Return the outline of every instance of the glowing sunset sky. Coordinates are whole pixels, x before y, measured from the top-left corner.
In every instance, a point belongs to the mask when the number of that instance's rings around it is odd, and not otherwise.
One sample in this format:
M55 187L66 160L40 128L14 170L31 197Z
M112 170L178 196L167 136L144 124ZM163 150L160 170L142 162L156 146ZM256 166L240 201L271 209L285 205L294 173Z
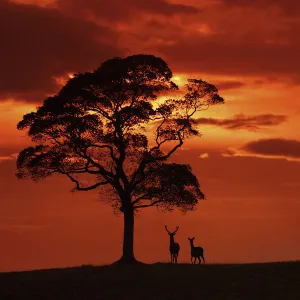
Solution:
M102 202L97 191L71 194L72 185L66 178L58 177L38 183L15 179L15 155L29 143L25 133L16 129L16 125L25 113L35 110L47 96L57 92L65 80L73 73L93 70L108 58L144 53L160 56L168 63L174 74L174 81L181 86L189 78L200 78L217 86L226 103L196 116L203 136L185 143L173 158L176 162L190 163L208 200L200 202L195 212L184 215L176 211L168 214L159 213L153 208L142 211L136 222L135 246L136 258L146 262L165 261L169 259L168 236L164 229L164 223L170 227L181 226L174 240L182 244L178 262L189 261L189 243L187 237L195 236L195 243L205 249L207 262L244 262L290 260L300 259L300 61L300 2L293 0L112 0L0 0L0 177L1 198L0 205L0 271L110 263L120 257L123 227L122 218L114 216L110 206Z

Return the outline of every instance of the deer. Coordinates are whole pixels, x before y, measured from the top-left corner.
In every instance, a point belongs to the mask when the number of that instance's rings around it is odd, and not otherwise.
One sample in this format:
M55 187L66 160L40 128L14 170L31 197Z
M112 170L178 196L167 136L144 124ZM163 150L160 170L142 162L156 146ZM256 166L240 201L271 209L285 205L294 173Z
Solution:
M189 242L190 240L191 254L191 260L192 264L195 264L197 259L199 260L199 264L201 264L200 256L203 260L204 264L205 264L204 254L203 256L204 249L201 247L195 247L193 243L195 238L195 237L191 238L188 238ZM194 257L194 261L193 263L193 259Z
M170 244L169 249L171 257L171 264L174 263L178 264L177 263L177 259L179 254L180 249L180 245L174 241L174 237L177 232L179 228L179 226L177 226L174 232L170 232L165 224L165 228L170 237Z

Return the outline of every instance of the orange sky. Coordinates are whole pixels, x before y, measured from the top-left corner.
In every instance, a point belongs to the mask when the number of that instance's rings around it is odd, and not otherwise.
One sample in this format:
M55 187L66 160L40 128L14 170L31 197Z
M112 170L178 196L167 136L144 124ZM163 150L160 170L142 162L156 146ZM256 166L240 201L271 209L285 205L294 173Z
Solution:
M16 180L15 175L15 156L28 142L23 131L16 131L16 124L24 114L33 110L48 96L58 91L61 83L69 74L91 70L99 66L105 59L137 53L150 53L163 57L174 72L176 82L181 85L189 77L200 78L216 85L227 102L196 116L203 135L200 139L188 141L173 158L177 162L190 163L208 199L199 204L196 211L185 215L178 212L164 214L152 209L144 210L136 220L136 258L146 262L165 261L169 259L167 234L164 230L164 223L171 227L180 226L176 239L181 245L180 262L189 261L189 249L188 236L196 236L195 243L205 248L207 262L246 262L300 259L300 138L299 61L300 4L292 0L214 0L154 0L150 1L128 0L112 0L99 5L99 1L69 0L5 0L0 2L0 32L1 40L0 71L0 186L1 190L0 211L0 258L0 271L110 263L119 258L121 252L122 218L114 215L109 205L102 203L96 191L71 194L72 184L63 178L53 178L40 183Z

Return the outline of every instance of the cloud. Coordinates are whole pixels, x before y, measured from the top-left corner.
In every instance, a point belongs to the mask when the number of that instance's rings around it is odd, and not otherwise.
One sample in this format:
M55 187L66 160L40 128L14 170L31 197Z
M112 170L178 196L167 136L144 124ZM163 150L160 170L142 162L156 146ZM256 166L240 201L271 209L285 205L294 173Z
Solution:
M227 90L240 88L246 85L245 84L245 83L238 81L219 81L221 82L217 82L214 84L218 89L219 90Z
M209 157L209 154L208 153L204 153L200 155L199 154L199 158L205 159Z
M82 0L32 1L23 0L7 1L0 2L0 34L2 38L1 42L0 73L0 100L10 98L31 102L41 102L47 95L57 92L61 86L57 79L67 77L68 73L82 72L97 68L104 60L116 56L124 56L129 49L135 53L134 45L131 46L128 36L135 36L131 23L132 19L142 19L147 15L167 16L191 14L197 13L198 9L192 6L181 4L172 4L164 0L156 0L149 2L135 0L125 1L114 0L106 1L91 0L87 2ZM125 40L119 39L122 33Z
M0 164L6 161L13 161L17 159L17 154L19 151L19 147L6 147L0 146Z
M270 39L269 43L266 36L261 42L252 37L243 36L238 39L233 39L229 32L225 34L219 34L211 36L196 36L185 37L179 34L177 39L168 45L164 44L158 47L163 56L167 58L178 72L183 72L188 69L192 72L200 72L221 75L225 74L229 75L244 75L249 76L279 74L286 76L292 76L295 82L299 80L298 68L294 62L299 60L300 43L296 42L285 44L277 44Z
M225 5L233 6L252 7L264 8L273 7L277 7L281 9L285 13L290 15L299 14L300 5L299 1L291 0L222 0Z
M15 159L16 155L16 153L19 153L20 149L24 148L25 147L29 145L16 146L12 146L6 145L8 146L3 145L5 146L0 146L0 157L12 157L10 158Z
M253 5L218 5L202 10L198 15L198 19L191 17L183 26L182 23L166 27L161 29L162 33L167 30L172 40L167 43L161 43L158 48L163 57L167 58L174 69L178 72L184 72L187 68L190 72L214 74L218 75L271 76L287 77L291 77L295 82L299 83L299 68L296 62L299 60L300 44L298 37L300 33L300 23L295 21L292 15L284 15L270 4L264 7ZM198 30L205 23L211 34L203 34ZM172 35L176 32L176 37Z
M47 94L56 92L59 88L54 78L65 75L69 72L81 72L98 67L105 59L121 54L114 44L118 35L110 29L102 27L87 21L65 16L56 9L39 7L34 5L25 5L2 1L0 5L0 34L1 38L0 75L0 98L6 98L11 97L31 101L42 100Z
M227 149L220 151L221 156L226 157L232 157L236 155L237 153L235 149L227 148L229 149Z
M166 16L171 16L175 14L190 14L197 13L199 10L195 7L183 4L172 4L165 0L153 0L149 1L131 0L124 1L120 0L101 1L97 0L89 0L87 5L87 0L57 0L56 4L58 8L67 13L78 13L84 17L93 16L93 17L111 20L123 21L129 19L137 14L143 13L144 14L156 14Z
M253 116L246 116L242 114L237 115L230 119L226 119L204 118L200 118L196 119L196 124L207 125L214 125L222 127L227 129L234 130L242 130L255 131L261 129L262 127L279 125L286 121L287 117L283 115L277 115L269 114Z
M12 161L17 159L18 154L15 153L10 155L4 156L0 155L0 164L5 161Z
M258 1L233 1L227 0L213 2L217 4L193 6L182 3L171 3L166 0L143 1L135 0L124 1L118 0L105 1L93 0L58 0L54 1L30 0L16 0L14 1L1 1L0 10L1 55L0 60L0 99L13 98L25 101L40 102L49 94L55 93L60 87L56 79L66 77L68 73L88 71L97 67L106 59L116 56L124 56L137 53L152 53L165 59L174 72L187 74L192 73L227 75L258 76L288 77L299 83L299 68L297 64L300 50L300 42L297 38L300 33L300 23L291 21L290 16L279 14L269 1L264 1L264 11ZM243 82L235 81L221 81L217 86L221 90L243 87ZM292 6L278 0L278 5ZM268 13L268 20L264 17Z
M263 139L255 141L250 142L243 146L242 149L253 154L263 155L268 156L275 156L295 158L300 158L300 141L277 138L278 139Z
M9 156L0 156L0 163L2 161L9 160L13 160L13 157Z
M31 4L43 7L52 6L55 2L55 0L10 0L8 1L20 4Z
M96 0L87 1L81 0L57 0L57 7L65 14L70 14L110 26L114 21L114 26L120 34L120 45L126 45L126 50L131 54L135 52L149 52L163 57L175 72L190 72L226 75L263 75L267 76L276 75L292 76L295 82L299 80L298 66L294 63L298 58L300 47L297 37L300 33L300 25L296 22L290 22L275 9L270 1L265 1L264 10L258 5L259 1L254 1L257 5L244 0L242 5L237 1L219 1L215 4L206 6L200 5L201 9L190 5L170 3L162 0L148 1L131 0L127 1L113 0L101 3ZM267 12L268 19L264 18ZM227 87L234 88L233 84Z

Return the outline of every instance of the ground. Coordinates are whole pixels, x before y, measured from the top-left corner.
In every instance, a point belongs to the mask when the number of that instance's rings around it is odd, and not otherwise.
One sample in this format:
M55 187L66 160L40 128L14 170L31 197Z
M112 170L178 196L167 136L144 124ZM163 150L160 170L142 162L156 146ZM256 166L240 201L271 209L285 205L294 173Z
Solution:
M185 264L173 265L160 263L151 265L122 266L118 265L96 267L90 266L85 266L74 268L8 273L0 273L0 300L23 299L58 300L63 299L106 300L131 299L146 300L150 299L161 300L187 300L192 299L213 300L218 299L227 300L244 299L285 300L300 299L300 262L291 262L289 263L276 263L233 265L191 265Z

